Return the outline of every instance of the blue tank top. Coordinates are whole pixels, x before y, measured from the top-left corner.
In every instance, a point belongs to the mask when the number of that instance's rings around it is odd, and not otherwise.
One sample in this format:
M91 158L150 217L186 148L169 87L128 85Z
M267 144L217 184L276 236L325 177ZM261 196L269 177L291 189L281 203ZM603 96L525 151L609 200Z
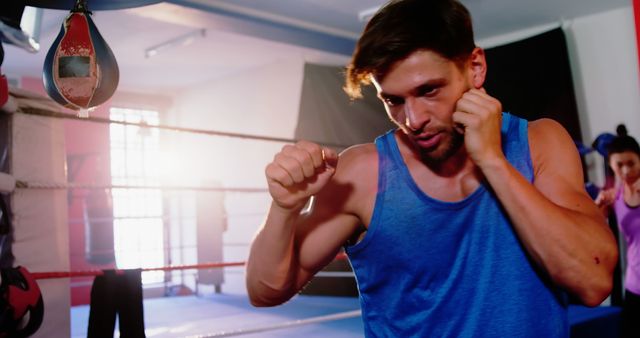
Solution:
M366 337L530 337L534 338L569 337L566 295L551 284L537 268L525 252L497 198L486 183L464 199L456 202L446 202L434 199L424 193L413 180L400 154L393 130L377 138L375 142L379 156L378 190L371 222L364 238L358 243L346 248L358 285ZM529 181L534 180L527 135L527 121L505 113L503 117L502 134L503 150L510 163Z

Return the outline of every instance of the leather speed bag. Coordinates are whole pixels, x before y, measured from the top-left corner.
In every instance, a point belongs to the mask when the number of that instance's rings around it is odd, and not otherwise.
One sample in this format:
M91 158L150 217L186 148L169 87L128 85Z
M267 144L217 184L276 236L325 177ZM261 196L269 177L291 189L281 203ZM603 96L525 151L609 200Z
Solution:
M87 109L98 106L108 100L116 90L119 79L119 71L117 62L111 50L100 34L92 20L88 11L73 11L65 18L60 32L46 55L43 72L44 87L51 98L63 106L76 110Z

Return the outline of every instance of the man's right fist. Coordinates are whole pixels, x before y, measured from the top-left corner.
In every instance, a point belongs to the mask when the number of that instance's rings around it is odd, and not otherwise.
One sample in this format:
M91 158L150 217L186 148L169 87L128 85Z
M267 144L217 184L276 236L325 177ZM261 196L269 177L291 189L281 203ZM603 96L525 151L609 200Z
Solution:
M285 145L280 152L275 155L273 161L267 165L265 172L270 193L273 199L280 207L288 209L301 209L307 202L309 198L319 192L329 181L335 172L338 158L337 153L333 150L308 141L300 141L293 145Z

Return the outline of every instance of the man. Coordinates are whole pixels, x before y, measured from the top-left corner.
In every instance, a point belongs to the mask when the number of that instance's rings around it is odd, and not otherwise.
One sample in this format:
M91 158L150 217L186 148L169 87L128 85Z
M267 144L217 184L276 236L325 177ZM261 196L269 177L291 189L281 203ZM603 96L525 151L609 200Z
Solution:
M616 243L602 215L584 190L580 160L572 140L558 123L545 119L529 123L502 111L500 102L482 89L487 68L483 50L475 46L469 12L456 0L402 0L389 2L368 22L348 68L346 90L356 97L362 83L372 82L397 129L377 138L374 144L357 145L344 151L339 158L333 150L305 141L283 147L265 171L273 201L266 220L254 240L247 266L247 288L252 303L257 306L273 306L291 298L344 247L357 278L366 337L568 337L567 294L592 307L601 303L610 292L617 255Z

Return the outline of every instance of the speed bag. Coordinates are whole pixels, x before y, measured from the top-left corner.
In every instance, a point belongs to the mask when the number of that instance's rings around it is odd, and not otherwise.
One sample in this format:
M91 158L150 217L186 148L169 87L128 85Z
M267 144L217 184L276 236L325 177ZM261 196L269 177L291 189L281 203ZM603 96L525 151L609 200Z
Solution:
M119 71L117 62L110 48L100 34L90 16L91 12L74 10L65 18L60 32L46 55L43 72L43 81L46 92L56 102L68 108L76 110L87 109L98 106L108 100L116 90L119 80Z

